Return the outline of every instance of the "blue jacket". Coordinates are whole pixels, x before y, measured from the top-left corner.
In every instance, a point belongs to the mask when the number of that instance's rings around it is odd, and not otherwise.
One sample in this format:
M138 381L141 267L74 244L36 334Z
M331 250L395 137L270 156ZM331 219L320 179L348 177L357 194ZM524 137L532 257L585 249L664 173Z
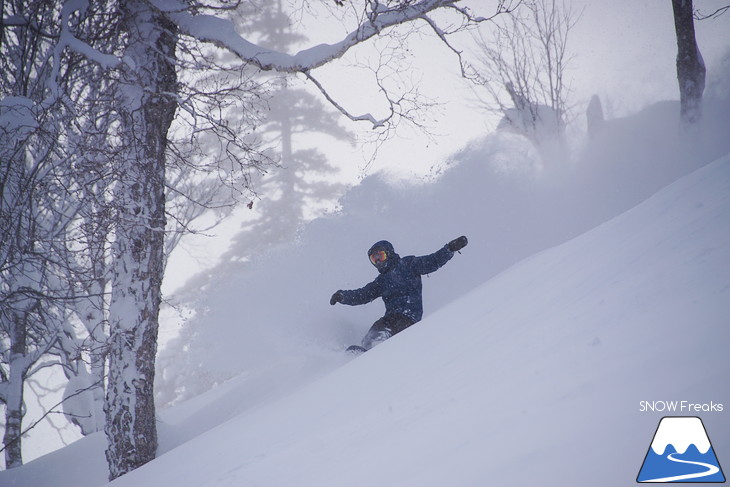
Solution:
M432 273L437 270L452 258L454 254L445 246L436 252L425 256L408 256L401 258L394 250L392 245L386 241L382 241L375 244L371 249L384 249L388 255L387 264L378 269L380 273L376 279L360 289L341 291L343 298L341 302L348 305L358 305L368 303L379 297L383 299L386 309L385 316L400 313L409 317L415 322L421 321L423 313L421 275Z

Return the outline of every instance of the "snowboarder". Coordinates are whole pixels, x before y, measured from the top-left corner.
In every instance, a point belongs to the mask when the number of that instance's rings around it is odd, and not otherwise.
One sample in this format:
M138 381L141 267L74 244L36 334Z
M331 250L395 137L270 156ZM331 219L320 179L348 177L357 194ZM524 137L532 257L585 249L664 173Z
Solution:
M432 273L449 261L455 253L465 247L469 241L464 235L451 241L435 253L424 256L413 256L399 257L391 243L384 240L376 243L368 250L368 257L380 274L374 280L360 289L350 290L338 290L331 297L330 304L362 305L382 297L386 308L385 315L374 323L362 341L362 346L351 346L348 351L365 351L421 320L423 313L421 275Z

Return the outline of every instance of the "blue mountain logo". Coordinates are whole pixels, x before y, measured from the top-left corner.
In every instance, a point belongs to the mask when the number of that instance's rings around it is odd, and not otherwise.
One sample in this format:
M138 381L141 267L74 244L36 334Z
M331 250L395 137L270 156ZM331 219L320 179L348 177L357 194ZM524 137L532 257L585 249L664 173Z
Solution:
M682 482L705 483L722 483L726 480L700 417L663 417L660 422L647 453L637 478L637 482L644 483L659 483Z

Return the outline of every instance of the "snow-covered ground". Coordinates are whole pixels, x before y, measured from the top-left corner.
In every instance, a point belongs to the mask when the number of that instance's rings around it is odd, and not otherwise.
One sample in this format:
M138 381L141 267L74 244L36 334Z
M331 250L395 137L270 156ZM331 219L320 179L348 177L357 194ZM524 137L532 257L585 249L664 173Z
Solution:
M522 169L504 165L503 179L474 196L468 183L495 166L492 158L480 170L473 153L433 184L387 192L376 180L366 181L343 201L342 213L314 224L295 248L262 259L245 278L231 272L201 291L212 310L200 314L190 356L215 382L232 377L210 391L160 412L160 458L110 484L116 486L402 486L561 485L609 486L633 484L662 413L641 411L642 401L686 401L698 404L724 404L723 412L678 411L674 414L701 415L721 465L730 465L730 393L725 385L730 368L727 350L730 345L730 157L725 156L701 168L702 160L681 164L655 157L624 186L585 182L583 197L605 198L605 215L633 206L623 214L548 250L540 250L591 227L601 211L563 213L571 222L561 222L559 210L581 205L577 190L558 203L549 181L536 187L513 175ZM403 254L431 252L462 232L473 238L468 248L425 281L427 310L425 320L355 360L340 353L341 346L358 339L381 311L378 304L358 308L330 307L326 300L334 289L362 285L374 276L363 254L373 240L391 238ZM1 486L94 487L105 484L104 437L96 434L14 470L0 472ZM515 208L509 192L521 189L546 197L529 208ZM483 221L474 221L473 201L488 203L490 198L510 202L497 210L482 208ZM643 191L688 172L692 172L639 204ZM631 161L615 158L615 165L591 177L622 177L621 166ZM519 236L507 252L501 232ZM258 300L266 309L249 311L246 303ZM502 271L499 266L535 253ZM488 141L476 152L490 155ZM421 193L421 206L408 197ZM645 155L633 145L634 159ZM484 283L475 280L498 272ZM660 167L668 173L649 175Z

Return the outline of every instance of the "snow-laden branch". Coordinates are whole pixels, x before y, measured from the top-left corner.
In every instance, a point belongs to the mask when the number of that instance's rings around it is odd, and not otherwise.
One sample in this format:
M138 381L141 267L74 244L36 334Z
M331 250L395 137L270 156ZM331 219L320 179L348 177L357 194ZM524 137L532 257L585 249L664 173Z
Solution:
M447 7L453 7L461 0L421 0L404 6L400 8L374 12L353 31L335 44L321 44L301 51L292 55L264 48L245 39L236 32L235 26L231 21L210 15L194 15L187 10L185 5L177 0L151 0L152 4L162 12L179 27L182 32L201 41L210 42L233 53L243 60L255 65L263 70L294 73L312 70L342 56L353 47L377 35L383 30L412 20L421 19L430 12Z
M101 65L109 69L118 67L123 61L123 60L114 55L102 53L74 36L70 29L71 16L76 12L85 12L88 8L88 0L66 0L61 11L61 24L60 35L54 48L52 56L53 60L53 66L50 78L51 97L43 102L44 108L50 107L60 95L60 89L58 85L58 79L61 66L61 56L64 50L68 48Z
M122 60L115 56L110 54L105 54L95 49L77 38L72 34L70 29L71 15L77 11L83 13L89 8L89 0L67 0L64 4L61 15L61 32L59 45L61 49L66 47L107 68L113 68L118 67Z

